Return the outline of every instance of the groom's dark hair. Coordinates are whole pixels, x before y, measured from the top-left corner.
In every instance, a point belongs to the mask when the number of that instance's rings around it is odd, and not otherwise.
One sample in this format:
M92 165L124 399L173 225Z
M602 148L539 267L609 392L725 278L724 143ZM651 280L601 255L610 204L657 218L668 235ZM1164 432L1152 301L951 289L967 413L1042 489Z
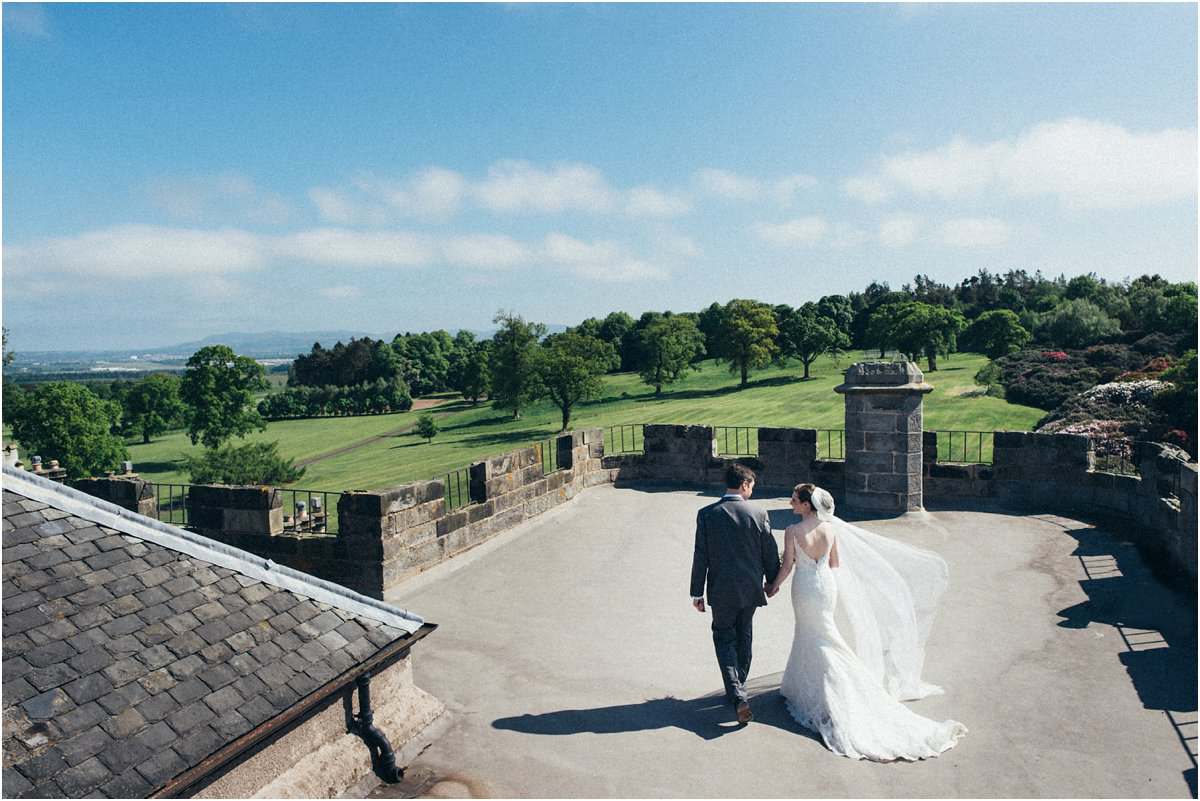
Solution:
M727 468L725 472L725 480L727 489L739 489L744 483L756 480L755 473L748 467L739 463L732 463Z

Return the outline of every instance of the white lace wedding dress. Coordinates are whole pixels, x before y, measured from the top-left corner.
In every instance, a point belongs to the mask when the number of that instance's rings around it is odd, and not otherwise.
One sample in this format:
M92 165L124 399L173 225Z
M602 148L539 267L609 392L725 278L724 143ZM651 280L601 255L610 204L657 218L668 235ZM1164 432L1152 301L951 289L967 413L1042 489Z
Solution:
M967 728L955 720L936 722L914 713L899 701L942 692L940 688L922 682L919 677L929 614L923 621L921 603L915 601L897 572L881 586L843 570L847 560L871 561L871 546L864 547L862 536L884 540L832 517L841 533L853 527L854 533L838 538L840 568L830 568L828 552L815 562L793 541L796 553L791 595L795 614L795 635L780 690L793 717L805 727L820 734L829 750L851 758L880 761L924 759L953 747ZM871 665L847 644L834 621L840 586L847 587L855 602L867 607L849 611L860 650ZM935 554L891 541L896 546L924 556L924 568L944 569L944 563ZM941 590L935 590L933 599L925 598L931 614ZM889 621L885 614L897 613L905 620ZM847 583L857 581L867 584L866 589ZM868 607L882 605L884 615ZM796 537L791 528L784 536Z

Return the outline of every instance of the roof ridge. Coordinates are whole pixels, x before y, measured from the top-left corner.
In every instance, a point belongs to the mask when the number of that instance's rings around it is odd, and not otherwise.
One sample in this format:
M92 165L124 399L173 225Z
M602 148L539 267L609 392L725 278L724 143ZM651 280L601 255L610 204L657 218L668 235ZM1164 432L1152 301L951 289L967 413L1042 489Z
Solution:
M228 568L275 587L296 593L354 614L412 633L416 632L425 621L420 616L326 580L318 578L243 550L150 518L61 484L13 467L6 463L3 467L3 488L123 533L219 566Z

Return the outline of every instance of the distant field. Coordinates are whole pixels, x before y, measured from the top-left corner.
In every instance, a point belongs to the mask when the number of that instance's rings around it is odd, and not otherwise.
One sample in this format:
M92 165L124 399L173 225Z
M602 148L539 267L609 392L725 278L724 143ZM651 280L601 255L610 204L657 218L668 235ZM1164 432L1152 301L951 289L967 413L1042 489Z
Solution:
M379 489L413 480L431 478L483 458L555 436L561 423L558 409L545 401L523 410L520 422L484 403L474 408L460 400L449 400L432 411L442 414L442 430L430 444L410 433L391 433L414 424L418 413L276 422L247 440L279 441L280 453L301 462L387 434L382 439L310 465L296 486L317 490ZM856 353L836 365L824 358L813 365L811 380L803 381L801 367L773 368L754 374L749 388L739 391L737 377L710 361L658 398L633 373L607 376L603 398L580 405L573 413L571 429L639 423L684 423L726 426L787 426L832 429L844 427L844 402L832 389L841 382L843 370L860 356ZM984 396L972 377L987 359L971 353L939 359L939 370L925 377L936 389L924 399L925 428L981 431L1030 430L1044 412ZM146 444L131 441L129 448L137 472L149 479L169 483L186 483L187 477L175 469L174 462L186 453L198 452L180 431Z

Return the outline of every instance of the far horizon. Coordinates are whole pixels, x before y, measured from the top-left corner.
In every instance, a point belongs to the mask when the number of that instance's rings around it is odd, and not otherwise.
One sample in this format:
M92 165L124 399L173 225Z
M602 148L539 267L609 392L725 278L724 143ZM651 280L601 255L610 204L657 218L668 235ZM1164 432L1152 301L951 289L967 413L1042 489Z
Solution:
M982 269L1073 276L1092 273L1110 282L1156 273L1173 282L1197 280L1197 14L1193 4L303 4L7 4L3 5L3 322L13 351L116 351L200 341L223 332L377 331L488 330L498 308L547 324L570 325L615 311L692 311L740 297L795 306L883 281L896 290L919 274L952 286Z

